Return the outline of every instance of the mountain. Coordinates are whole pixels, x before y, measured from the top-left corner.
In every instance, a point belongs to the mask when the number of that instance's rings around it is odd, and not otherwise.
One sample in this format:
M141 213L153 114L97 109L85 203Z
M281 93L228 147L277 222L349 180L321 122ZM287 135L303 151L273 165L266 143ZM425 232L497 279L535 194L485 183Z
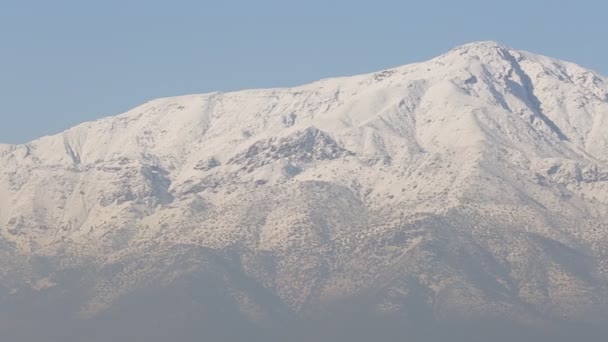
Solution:
M299 87L194 95L154 100L121 115L87 123L22 145L0 145L0 339L8 341L369 341L448 341L602 339L608 317L608 78L574 64L517 50L492 42L479 42L458 47L432 60L359 76L327 79Z

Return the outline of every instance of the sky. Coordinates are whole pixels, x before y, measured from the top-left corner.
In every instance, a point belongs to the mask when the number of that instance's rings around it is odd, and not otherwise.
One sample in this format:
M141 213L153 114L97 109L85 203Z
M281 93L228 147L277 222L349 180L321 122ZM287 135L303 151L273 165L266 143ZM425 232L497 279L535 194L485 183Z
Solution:
M402 1L314 0L199 1L113 0L96 1L70 0L0 0L0 143L23 143L44 135L54 134L82 122L121 113L154 98L207 92L300 85L322 78L359 74L429 59L462 44L482 40L494 40L512 47L571 61L608 75L608 45L605 40L608 29L608 2L597 0L562 1L526 0L495 1L487 0Z

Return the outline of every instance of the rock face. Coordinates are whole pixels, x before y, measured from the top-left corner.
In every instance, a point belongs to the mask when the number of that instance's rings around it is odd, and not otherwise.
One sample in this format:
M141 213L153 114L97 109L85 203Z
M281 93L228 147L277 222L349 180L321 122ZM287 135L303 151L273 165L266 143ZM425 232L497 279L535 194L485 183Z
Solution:
M79 125L63 133L16 146L0 145L0 339L8 341L285 341L500 340L553 338L599 340L608 316L608 79L576 65L512 49L490 41L462 46L432 60L367 75L324 80L297 88L205 94L155 100L121 115Z

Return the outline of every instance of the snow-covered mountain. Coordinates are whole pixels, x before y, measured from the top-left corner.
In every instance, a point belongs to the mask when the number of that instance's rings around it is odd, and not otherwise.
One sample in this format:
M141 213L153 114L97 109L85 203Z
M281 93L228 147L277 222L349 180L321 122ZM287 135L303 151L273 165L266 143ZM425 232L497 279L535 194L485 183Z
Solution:
M204 94L154 100L121 115L82 124L59 134L20 145L0 145L0 304L0 336L17 341L32 339L108 341L225 340L259 339L324 340L389 340L406 335L421 340L442 339L444 333L457 340L462 327L475 323L475 337L502 332L529 334L538 333L600 331L608 316L608 79L574 64L515 50L490 41L460 46L432 60L365 75L322 80L302 87Z

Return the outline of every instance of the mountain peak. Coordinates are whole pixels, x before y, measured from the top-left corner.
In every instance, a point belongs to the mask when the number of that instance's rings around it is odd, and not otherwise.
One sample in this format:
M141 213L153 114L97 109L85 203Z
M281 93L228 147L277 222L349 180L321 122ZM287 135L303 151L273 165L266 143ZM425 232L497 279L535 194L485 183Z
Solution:
M329 322L363 322L363 330L385 329L376 316L399 325L384 336L412 336L413 325L431 327L437 319L450 326L466 317L504 321L535 322L543 328L566 318L598 317L597 322L608 322L608 107L608 81L578 66L486 41L463 45L433 60L360 76L329 79L294 88L253 90L165 98L152 101L121 115L80 125L60 134L17 146L0 145L0 317L14 317L16 312L32 312L17 324L0 322L0 341L8 326L22 327L29 340L58 341L75 326L98 327L69 341L89 340L99 332L124 331L139 337L143 327L156 327L165 334L147 341L174 340L185 329L209 330L201 322L236 331L261 323L261 329L281 327L312 331L309 318L321 317ZM59 337L30 338L33 325L46 335L49 330L40 321L58 331ZM163 315L131 318L141 312ZM108 340L134 340L118 335ZM353 329L340 323L339 330Z
M499 52L503 53L513 49L505 45L495 41L477 41L458 46L452 49L448 54L452 53L456 53L462 55L468 54L469 55L473 55L493 53Z
M484 41L476 41L469 43L464 44L454 48L454 50L458 49L465 50L499 50L510 49L509 47L496 41L490 40Z
M511 54L516 51L507 46L494 41L480 41L478 42L474 42L458 46L437 58L441 59L468 60L473 59L478 60L485 64L492 64L497 62L506 60L510 62L512 59Z

